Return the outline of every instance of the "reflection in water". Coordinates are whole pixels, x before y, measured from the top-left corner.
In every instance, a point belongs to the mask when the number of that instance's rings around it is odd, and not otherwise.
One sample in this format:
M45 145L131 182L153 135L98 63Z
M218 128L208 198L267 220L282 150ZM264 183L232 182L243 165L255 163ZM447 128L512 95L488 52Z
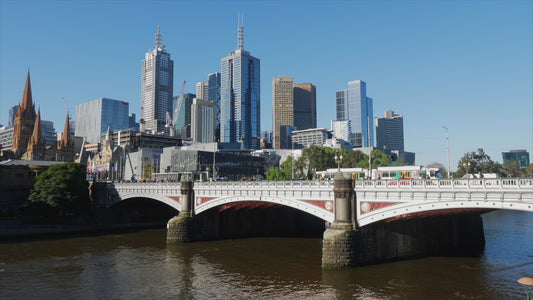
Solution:
M228 240L172 245L165 245L166 232L163 228L130 233L52 240L0 243L0 298L71 298L92 299L111 298L115 299L136 298L203 298L225 299L262 298L291 299L300 298L323 299L502 299L524 298L523 286L516 283L517 278L533 276L533 213L499 211L484 215L487 246L484 256L479 258L457 258L435 257L334 271L321 269L321 240L310 238L267 238Z

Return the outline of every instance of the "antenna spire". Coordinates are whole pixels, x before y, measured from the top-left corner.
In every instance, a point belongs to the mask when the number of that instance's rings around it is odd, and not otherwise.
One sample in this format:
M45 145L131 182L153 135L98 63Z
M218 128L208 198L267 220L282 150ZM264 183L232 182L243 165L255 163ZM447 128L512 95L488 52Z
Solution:
M238 49L244 49L244 23L243 14L239 13L238 16Z
M158 25L157 35L156 33L155 38L155 44L154 49L156 50L161 49L159 50L164 50L165 46L166 45L162 44L162 35L160 33L160 26Z

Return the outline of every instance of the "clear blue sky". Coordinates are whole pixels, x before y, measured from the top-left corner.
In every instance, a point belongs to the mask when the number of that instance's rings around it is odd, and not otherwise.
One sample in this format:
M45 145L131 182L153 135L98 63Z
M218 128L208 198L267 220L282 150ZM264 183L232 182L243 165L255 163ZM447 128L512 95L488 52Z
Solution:
M367 94L374 99L374 115L381 118L388 108L404 116L405 150L415 152L417 164L441 163L446 166L446 133L442 126L449 128L452 171L456 169L458 160L466 153L482 147L494 161L502 161L501 152L516 149L533 150L533 1L152 1L24 1L0 0L0 124L7 124L9 107L20 103L28 67L31 71L33 98L44 119L54 121L57 132L62 132L65 120L64 98L73 117L76 105L104 97L128 101L132 113L140 114L141 68L145 53L153 47L157 25L161 26L163 41L174 62L174 94L179 94L183 81L187 81L186 92L195 93L196 83L207 78L207 73L220 72L220 60L237 47L237 13L244 13L245 48L261 61L261 106L262 130L272 128L272 79L276 76L292 76L297 83L312 82L317 88L318 126L328 128L335 117L335 91L347 88L348 81L361 79L367 83Z

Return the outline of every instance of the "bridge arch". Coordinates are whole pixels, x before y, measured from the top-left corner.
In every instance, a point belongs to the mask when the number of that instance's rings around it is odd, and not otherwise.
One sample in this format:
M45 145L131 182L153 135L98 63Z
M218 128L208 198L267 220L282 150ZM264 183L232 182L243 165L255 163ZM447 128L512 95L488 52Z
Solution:
M137 198L144 198L161 202L175 209L179 212L183 211L182 210L182 205L176 200L163 195L157 194L149 194L131 193L127 193L113 199L115 200L110 203L111 206L123 201L130 199Z
M328 211L319 207L303 201L279 197L257 196L229 196L225 197L221 197L209 200L209 201L202 203L200 198L196 197L195 209L195 213L199 214L212 208L226 204L248 201L264 202L278 204L296 209L314 216L328 222L332 223L334 218L333 212Z
M357 220L360 227L373 223L405 215L430 213L438 211L455 210L461 209L466 211L477 210L511 210L528 211L533 212L533 204L517 201L485 201L481 200L477 201L450 201L428 202L421 202L417 201L413 202L396 203L364 213L367 207L371 206L369 202L362 201L357 212Z

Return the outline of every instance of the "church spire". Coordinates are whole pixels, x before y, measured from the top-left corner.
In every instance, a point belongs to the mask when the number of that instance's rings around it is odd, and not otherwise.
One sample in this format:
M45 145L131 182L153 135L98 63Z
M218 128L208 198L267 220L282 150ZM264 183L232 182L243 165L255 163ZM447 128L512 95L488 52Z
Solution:
M61 150L72 145L73 143L73 141L70 134L70 123L69 121L70 119L68 111L67 110L67 115L63 133L61 139L58 144L58 150Z
M34 107L32 99L31 84L30 75L30 71L28 70L26 82L23 95L22 100L20 104L19 109L21 108L25 110Z
M42 131L40 109L39 110L35 122L33 129L33 133L28 142L26 157L26 159L31 160L44 160L45 153L46 149L46 143L43 136Z
M32 98L30 74L29 70L28 70L26 82L23 95L16 114L14 122L12 146L12 150L17 158L20 158L27 150L29 140L32 135L33 130L36 119L35 107Z

